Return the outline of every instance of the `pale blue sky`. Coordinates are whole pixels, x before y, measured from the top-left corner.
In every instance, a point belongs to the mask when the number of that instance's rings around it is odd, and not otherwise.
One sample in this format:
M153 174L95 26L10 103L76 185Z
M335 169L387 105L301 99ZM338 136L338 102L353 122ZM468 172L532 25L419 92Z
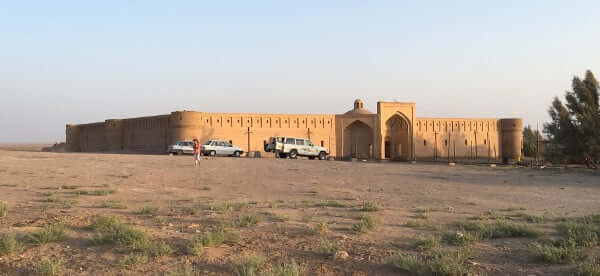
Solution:
M417 116L496 117L522 117L531 125L549 120L546 111L553 97L569 89L571 78L589 69L600 75L600 1L554 1L550 0L506 1L279 1L22 1L0 1L0 142L48 142L64 140L64 124L99 121L110 118L164 114L177 110L229 112L312 113L342 113L350 109L355 98L364 98L367 107L375 112L378 99L417 102Z

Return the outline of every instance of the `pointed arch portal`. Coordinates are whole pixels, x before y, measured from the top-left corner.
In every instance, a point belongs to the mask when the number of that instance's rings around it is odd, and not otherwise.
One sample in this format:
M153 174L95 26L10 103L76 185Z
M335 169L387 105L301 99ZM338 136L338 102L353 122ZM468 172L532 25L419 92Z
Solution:
M411 159L411 152L410 125L408 120L399 114L395 114L386 121L386 127L387 131L385 136L384 147L385 159L398 160L404 161Z
M344 130L343 155L347 157L349 156L355 158L373 158L374 138L374 132L372 128L363 122L358 120L347 126Z

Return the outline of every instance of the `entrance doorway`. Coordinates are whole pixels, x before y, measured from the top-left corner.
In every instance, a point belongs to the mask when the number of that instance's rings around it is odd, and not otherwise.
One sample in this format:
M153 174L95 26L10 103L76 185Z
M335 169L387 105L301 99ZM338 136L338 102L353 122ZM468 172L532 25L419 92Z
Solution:
M385 144L385 156L387 159L403 161L409 160L411 157L411 139L409 138L410 130L410 126L408 120L399 114L395 114L386 121L387 132Z
M368 158L372 158L372 148L374 143L373 138L373 129L369 126L361 121L357 120L352 123L345 128L344 132L343 149L344 153L343 156L348 157L370 159Z

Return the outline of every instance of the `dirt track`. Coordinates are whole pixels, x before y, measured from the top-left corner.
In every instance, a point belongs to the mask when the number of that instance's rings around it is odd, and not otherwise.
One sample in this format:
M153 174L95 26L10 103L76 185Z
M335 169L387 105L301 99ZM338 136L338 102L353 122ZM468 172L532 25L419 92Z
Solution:
M203 160L199 169L194 169L191 157L140 155L90 154L65 154L0 150L0 200L9 204L9 215L0 219L0 232L17 233L17 239L24 240L26 234L55 221L65 222L70 228L67 240L38 247L26 247L20 252L0 259L0 273L26 273L43 258L62 259L66 274L107 275L153 273L168 271L190 262L199 274L231 275L231 262L239 255L260 254L271 260L293 258L305 264L312 275L398 275L384 263L394 252L410 252L413 238L424 233L433 233L402 226L408 221L428 221L445 229L455 221L481 215L489 209L518 220L514 210L521 208L530 214L548 213L558 217L582 216L600 210L600 178L584 172L541 171L526 168L473 166L419 163L415 164L231 158L218 158ZM99 214L114 215L148 232L152 238L167 241L175 250L174 255L129 267L118 266L118 260L124 255L114 248L91 246L87 242L91 234L85 228L93 216ZM544 275L566 273L568 266L548 266L533 263L526 249L529 239L501 239L475 245L477 251L473 261L490 275ZM189 256L178 251L194 233L205 231L217 220L223 221L232 220L245 213L262 214L269 212L289 217L288 221L274 221L267 218L256 226L238 229L243 239L238 245L209 248L200 256ZM335 261L315 253L321 237L310 232L314 221L327 221L329 226L328 238L338 242L351 257L348 261ZM360 212L355 208L367 199L382 205L382 210L371 214L384 223L373 232L358 235L349 230ZM197 205L212 206L226 201L247 203L239 210L223 213L207 208L198 214L188 215L178 212L181 208ZM47 208L41 201L50 196L77 201L69 208ZM116 193L102 196L81 195L70 189L55 189L62 186L80 186L76 190L113 189ZM104 209L98 207L108 199L121 201L128 209ZM151 216L134 214L135 210L147 206L159 207L159 214ZM316 203L329 201L343 202L355 207L325 207ZM418 207L431 209L426 219L417 219L415 211ZM542 223L538 228L551 233L553 228Z

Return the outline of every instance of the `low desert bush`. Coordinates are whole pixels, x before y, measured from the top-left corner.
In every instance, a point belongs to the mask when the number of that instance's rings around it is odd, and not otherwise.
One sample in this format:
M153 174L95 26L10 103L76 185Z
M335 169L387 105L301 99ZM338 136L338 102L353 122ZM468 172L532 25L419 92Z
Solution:
M145 206L135 211L135 214L142 215L149 215L153 216L158 214L159 208L154 206Z
M354 206L350 203L340 201L330 200L329 201L323 202L319 202L314 204L315 207L325 207L344 208L350 208Z
M355 232L356 233L366 233L374 230L379 226L380 222L376 219L370 216L366 215L362 215L360 218L360 221L356 223L351 226L351 230Z
M200 255L206 247L213 247L218 246L222 244L227 244L232 245L238 243L241 239L240 233L227 231L223 225L218 225L215 229L197 235L188 241L186 246L186 250L188 254L196 255Z
M454 250L444 250L440 249L436 250L430 254L425 256L413 254L400 254L392 256L388 260L388 264L398 271L401 271L416 275L443 275L456 276L467 275L469 272L469 268L465 262L472 254L470 249L462 247Z
M257 224L262 221L261 217L259 215L255 214L251 214L249 215L240 215L238 219L236 220L235 224L239 227L248 227L253 226Z
M120 261L120 265L123 266L129 266L139 264L147 263L149 260L149 258L147 254L136 252L135 252L124 256Z
M127 206L120 201L118 200L106 200L101 203L100 208L117 209L127 209Z
M6 203L0 202L0 218L6 217L8 213L8 205Z
M364 201L360 210L362 211L369 212L374 212L379 211L381 210L381 206L376 202L374 201Z
M194 275L194 271L193 267L189 264L184 264L183 266L173 271L168 272L166 275L169 276L190 276Z
M576 246L589 247L597 245L599 241L600 231L600 226L594 223L590 223L574 221L570 221L568 222L562 223L557 226L558 233L563 241L573 242Z
M45 260L43 261L37 265L36 270L37 274L45 276L55 276L60 275L60 271L62 270L62 264L60 260L52 261L54 260Z
M523 218L526 221L530 223L541 223L548 222L556 220L556 218L550 214L549 213L541 214L543 215L528 214L524 213L520 213L519 216Z
M537 260L544 263L553 264L569 264L581 260L585 257L585 252L578 248L573 244L569 245L565 244L558 244L546 243L542 244L538 243L534 243L531 247L531 251L535 256Z
M317 251L317 253L325 256L329 256L334 254L339 248L339 244L331 241L326 238L322 238L319 243L319 247Z
M420 237L415 240L413 245L416 249L424 251L425 250L429 250L433 249L438 248L441 246L441 241L439 237L432 236L430 237Z
M61 184L60 189L66 189L64 190L73 189L77 189L81 187L82 186L74 185L62 185Z
M42 209L47 210L45 209L56 208L68 209L73 207L77 202L76 200L68 199L63 199L52 196L42 200Z
M234 263L233 270L235 276L254 276L258 275L258 271L265 265L265 258L262 256L246 256L238 258Z
M120 223L117 218L109 217L98 217L92 221L89 227L96 231L92 239L92 243L97 245L102 244L113 244L133 250L148 250L152 244L150 242L147 233L144 232L137 229L132 226Z
M37 245L41 245L53 242L61 241L66 238L65 227L61 224L53 224L45 227L39 231L35 233L28 235L28 238L31 243Z
M527 224L509 222L504 220L500 220L491 224L487 224L479 221L468 221L455 223L457 226L462 229L469 232L474 237L480 239L491 239L515 237L538 237L542 235L542 232L532 226Z
M306 270L306 266L299 264L294 260L296 259L290 259L289 261L285 261L278 263L274 266L273 270L269 272L264 274L266 276L299 276L304 275L304 274Z
M18 247L18 243L16 239L15 238L14 234L4 233L5 234L0 234L0 257L3 256L8 255L16 251Z
M319 221L311 229L314 234L319 235L324 235L328 233L329 231L329 226L327 222L323 221Z
M89 190L91 191L85 190L79 190L74 192L75 194L80 195L102 196L106 196L107 195L116 193L116 190L111 189L105 190L106 189L102 189L98 190Z
M432 231L436 231L440 229L441 227L437 225L435 225L429 222L410 220L412 221L408 221L402 225L402 226L419 230Z
M147 248L145 250L147 254L153 257L157 258L170 255L174 252L170 245L164 242L160 241L158 242L151 242Z
M586 262L578 266L575 270L573 274L575 276L600 276L600 263L597 259L595 262Z
M477 238L468 232L452 231L451 232L447 232L443 234L441 239L444 243L452 245L461 246L469 245L473 243L477 240Z

